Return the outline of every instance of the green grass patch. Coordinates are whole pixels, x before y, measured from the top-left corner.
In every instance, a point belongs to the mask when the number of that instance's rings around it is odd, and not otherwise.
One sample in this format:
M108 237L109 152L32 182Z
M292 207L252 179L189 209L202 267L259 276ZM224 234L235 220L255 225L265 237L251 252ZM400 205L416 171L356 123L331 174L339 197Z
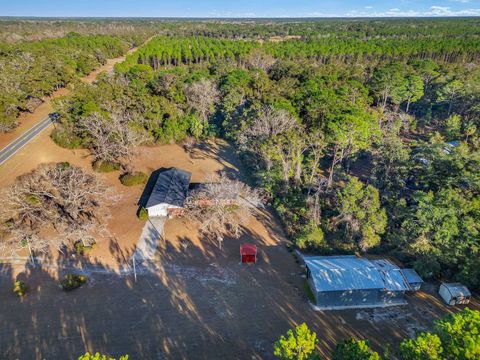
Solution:
M88 246L84 245L85 244L81 241L78 241L74 243L74 248L76 253L80 255L84 255L88 253L94 249L95 243L92 244Z
M132 173L127 173L120 176L120 182L125 186L131 186L142 185L146 184L148 179L148 175L142 172L134 172Z
M96 172L105 173L116 171L120 169L120 164L114 162L108 161L96 160L92 165L93 168Z

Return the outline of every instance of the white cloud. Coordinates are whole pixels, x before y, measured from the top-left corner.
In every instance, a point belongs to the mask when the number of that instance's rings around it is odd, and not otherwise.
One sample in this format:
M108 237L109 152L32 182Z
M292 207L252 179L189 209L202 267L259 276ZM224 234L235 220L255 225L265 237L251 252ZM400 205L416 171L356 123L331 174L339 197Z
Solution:
M373 6L366 6L363 8L368 9L373 9Z
M255 13L251 12L238 13L235 13L231 11L222 11L215 9L213 9L208 12L207 16L213 18L253 18L259 16Z
M427 16L476 16L480 15L480 9L471 9L453 10L449 7L437 6L431 6L430 8Z
M365 10L360 11L358 10L351 10L346 13L339 15L335 14L315 13L306 14L307 16L318 17L443 17L466 16L480 16L480 8L472 8L468 9L454 10L447 6L432 5L427 11L411 10L413 9L402 10L398 8L393 8L386 11L373 11L369 8L365 7Z

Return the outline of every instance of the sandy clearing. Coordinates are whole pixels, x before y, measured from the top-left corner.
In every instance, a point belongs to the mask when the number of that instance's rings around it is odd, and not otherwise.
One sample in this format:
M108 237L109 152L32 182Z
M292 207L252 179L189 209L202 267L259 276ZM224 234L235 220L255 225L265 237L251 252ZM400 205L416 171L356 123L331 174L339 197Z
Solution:
M116 270L128 263L134 251L143 227L144 223L137 218L138 203L144 189L144 186L126 187L122 185L119 180L120 172L104 174L98 174L121 198L118 202L110 204L111 217L108 221L108 227L112 236L100 240L94 250L87 256L89 261L102 264ZM150 174L157 169L173 167L177 167L192 172L192 182L202 182L211 174L223 171L233 176L242 177L241 165L235 155L234 150L227 142L217 140L201 144L192 155L187 154L181 146L175 144L151 147L141 147L133 163L134 170L138 170ZM0 167L0 189L10 186L18 176L30 172L43 163L66 161L74 165L79 166L91 172L91 164L92 158L87 150L71 150L60 148L51 140L50 135L53 128L49 128L29 143ZM185 239L201 248L206 240L198 234L198 225L189 223L186 219L175 219L167 221L165 228L165 233L170 245L177 249L182 248L185 244ZM249 229L266 243L277 242L280 226L271 226L270 228L254 218Z

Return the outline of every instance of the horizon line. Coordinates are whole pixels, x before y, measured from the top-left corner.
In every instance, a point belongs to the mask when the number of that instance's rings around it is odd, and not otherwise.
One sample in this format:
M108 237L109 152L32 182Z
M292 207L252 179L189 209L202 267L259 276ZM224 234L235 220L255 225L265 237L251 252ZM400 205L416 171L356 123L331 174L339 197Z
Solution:
M459 16L453 15L431 16L424 16L420 15L412 16L338 16L334 15L330 16L298 16L284 17L280 16L268 17L259 16L251 17L242 17L244 16L232 17L202 16L161 16L157 17L147 16L68 16L47 16L25 15L0 15L0 20L7 19L44 19L73 20L77 19L81 20L86 19L100 19L143 20L311 20L334 19L348 19L352 20L365 19L476 19L476 18L480 19L480 15L463 15Z

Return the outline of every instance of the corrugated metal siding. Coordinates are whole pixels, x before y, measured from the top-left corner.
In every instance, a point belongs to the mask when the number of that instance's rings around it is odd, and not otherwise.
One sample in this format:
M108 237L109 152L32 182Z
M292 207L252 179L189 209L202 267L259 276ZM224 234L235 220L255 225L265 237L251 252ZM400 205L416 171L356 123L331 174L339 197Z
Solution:
M340 291L318 292L317 295L317 305L323 307L345 307L362 306L377 305L380 300L380 290L375 289L365 290L352 290Z
M364 259L353 256L320 257L304 257L307 267L308 281L316 299L316 305L325 308L365 306L385 306L405 303L405 291L410 288L400 269L394 264L387 260L372 260Z

